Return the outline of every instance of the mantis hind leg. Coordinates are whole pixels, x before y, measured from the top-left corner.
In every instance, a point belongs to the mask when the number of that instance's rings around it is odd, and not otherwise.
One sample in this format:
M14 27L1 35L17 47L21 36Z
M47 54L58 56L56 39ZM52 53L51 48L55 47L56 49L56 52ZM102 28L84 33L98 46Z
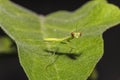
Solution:
M52 61L48 64L47 65L45 68L46 69L50 66L52 66L56 61L59 56L57 55L55 55L58 50L58 47L52 54L50 57L50 61Z
M69 48L70 48L68 52L71 53L72 53L75 48L76 50L76 47L72 46L68 43Z

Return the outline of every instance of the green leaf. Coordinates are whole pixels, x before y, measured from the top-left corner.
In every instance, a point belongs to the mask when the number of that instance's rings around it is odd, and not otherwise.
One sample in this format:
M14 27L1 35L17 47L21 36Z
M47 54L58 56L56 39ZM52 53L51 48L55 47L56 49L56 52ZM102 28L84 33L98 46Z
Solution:
M120 23L120 12L119 8L113 5L108 3L104 0L94 0L87 3L84 6L77 10L73 12L61 11L51 14L45 17L46 16L40 16L36 14L22 8L12 3L8 0L0 0L0 24L2 29L16 42L18 50L20 62L24 69L29 79L30 80L86 80L87 78L91 73L98 61L99 61L103 54L103 44L102 33L107 29L111 27ZM46 42L45 43L44 38L60 38L60 39L68 36L72 36L69 34L74 31L76 31L76 30L82 33L82 35L80 38L71 40L72 41L67 44L65 44L57 42Z
M0 36L0 54L9 54L15 51L15 47L12 46L13 44L11 40L6 36L2 36L1 38Z

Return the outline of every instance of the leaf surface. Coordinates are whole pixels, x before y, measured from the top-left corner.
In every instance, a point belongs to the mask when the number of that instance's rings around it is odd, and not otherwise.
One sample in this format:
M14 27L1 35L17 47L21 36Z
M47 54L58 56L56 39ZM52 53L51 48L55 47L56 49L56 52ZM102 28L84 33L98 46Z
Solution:
M102 33L107 29L111 27L120 23L120 12L119 8L113 5L108 3L104 0L94 0L87 3L82 7L73 12L61 11L56 12L51 14L47 16L40 16L21 7L12 3L8 0L0 0L0 24L2 29L16 42L18 50L20 62L24 69L29 79L30 80L86 80L87 78L91 73L95 66L102 56L103 54L103 44ZM46 42L45 43L44 38L55 38L60 39L68 36L72 36L69 34L76 31L81 32L82 34L81 38L71 40L68 44L64 44L59 42L55 42L53 39L53 42Z

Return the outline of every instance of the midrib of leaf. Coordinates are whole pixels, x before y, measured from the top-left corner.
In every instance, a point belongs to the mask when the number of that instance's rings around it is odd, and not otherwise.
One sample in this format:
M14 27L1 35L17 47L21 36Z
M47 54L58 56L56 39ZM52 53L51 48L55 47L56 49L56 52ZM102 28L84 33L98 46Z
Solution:
M43 38L43 39L47 37L48 36L47 33L45 35L46 28L44 24L45 23L45 19L44 16L40 16L39 18L41 29L43 31L41 31ZM59 73L57 69L58 68L56 64L53 64L56 71L57 79L57 80L61 80L60 79ZM51 45L48 43L46 43L47 48L50 50L51 49ZM54 61L54 57L49 59L53 60L51 61ZM49 78L47 79L49 80ZM53 55L54 55L54 54L53 53Z

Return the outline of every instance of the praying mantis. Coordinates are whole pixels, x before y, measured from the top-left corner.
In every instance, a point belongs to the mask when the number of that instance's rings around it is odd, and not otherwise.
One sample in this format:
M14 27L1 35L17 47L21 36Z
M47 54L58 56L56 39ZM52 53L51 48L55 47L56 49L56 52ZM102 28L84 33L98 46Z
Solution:
M77 25L76 27L76 31L71 32L70 35L70 36L63 38L44 38L44 41L47 42L55 42L66 43L70 43L70 41L76 38L80 38L82 35L82 33L77 31Z
M69 52L71 53L73 50L74 49L76 48L73 46L72 46L69 44L68 43L72 42L71 41L71 40L76 39L81 37L82 33L80 32L71 32L71 35L69 37L61 38L44 38L44 41L47 42L58 42L64 44L62 43L70 45L69 46L71 48Z
M71 40L80 38L82 35L82 33L80 32L78 32L77 27L76 25L76 31L71 32L70 35L70 36L62 38L44 38L44 41L47 42L52 42L56 43L56 42L64 44L67 44L69 45L71 49L70 52L75 48L69 44L68 43L72 42L71 41Z
M61 38L44 38L44 41L49 42L59 42L63 43L64 42L68 43L73 39L81 37L82 33L80 32L71 32L71 35L69 37Z
M70 43L70 41L76 38L80 38L82 34L81 32L71 32L71 35L69 37L61 38L44 38L44 41L49 42L55 42L66 43ZM46 67L47 70L47 67L53 64L56 60L53 60L50 65L49 63ZM73 48L72 46L70 52L71 52ZM56 52L52 53L55 54L55 53Z

